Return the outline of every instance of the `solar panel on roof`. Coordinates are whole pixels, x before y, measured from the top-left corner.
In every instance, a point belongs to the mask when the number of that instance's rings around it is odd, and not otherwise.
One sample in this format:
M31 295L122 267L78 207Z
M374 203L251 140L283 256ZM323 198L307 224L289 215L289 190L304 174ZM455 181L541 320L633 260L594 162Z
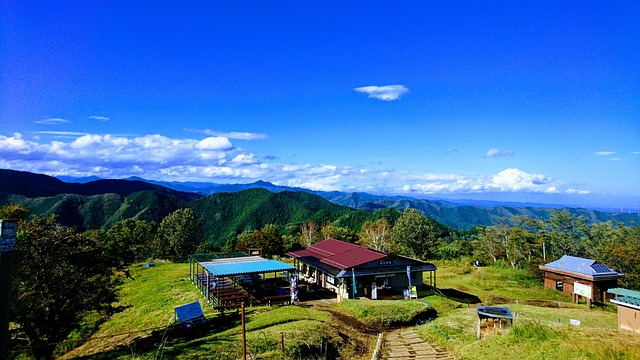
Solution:
M613 271L606 266L602 264L594 264L590 267L597 273L605 273Z

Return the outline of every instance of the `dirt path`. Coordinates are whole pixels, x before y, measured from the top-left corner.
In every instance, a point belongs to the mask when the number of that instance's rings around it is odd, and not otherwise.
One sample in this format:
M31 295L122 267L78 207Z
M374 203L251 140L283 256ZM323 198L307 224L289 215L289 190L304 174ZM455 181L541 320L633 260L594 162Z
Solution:
M332 309L330 303L323 301L311 301L307 304L317 309L330 313L336 321L335 326L349 333L352 338L356 338L360 340L364 350L361 359L370 359L374 349L378 334L384 331L384 354L383 359L388 360L407 360L411 359L420 360L455 360L455 357L451 354L442 350L436 349L429 344L423 341L414 331L413 326L409 327L404 327L390 330L372 326L365 324L356 318Z
M385 350L383 359L388 360L403 360L407 359L424 360L454 360L455 358L452 354L434 348L429 344L420 339L412 327L407 327L394 330L384 335L384 346Z

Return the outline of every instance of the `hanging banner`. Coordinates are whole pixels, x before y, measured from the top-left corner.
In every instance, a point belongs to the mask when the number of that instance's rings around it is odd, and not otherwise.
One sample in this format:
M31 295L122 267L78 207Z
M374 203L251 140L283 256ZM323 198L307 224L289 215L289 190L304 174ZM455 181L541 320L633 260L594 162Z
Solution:
M355 300L357 293L356 282L355 271L352 267L352 277L353 293L353 297Z
M412 286L411 281L411 267L409 266L407 266L407 274L409 286L408 285L409 290Z

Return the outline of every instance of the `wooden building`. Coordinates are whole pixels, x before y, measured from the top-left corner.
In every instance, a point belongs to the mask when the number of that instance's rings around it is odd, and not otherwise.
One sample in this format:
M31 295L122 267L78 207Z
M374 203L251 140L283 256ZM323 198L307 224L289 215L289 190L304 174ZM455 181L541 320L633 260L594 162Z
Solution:
M295 273L295 267L275 260L270 260L240 252L230 253L202 254L194 254L189 256L189 276L192 282L202 293L214 309L221 311L232 308L239 308L243 302L246 306L260 305L270 305L274 303L289 303L294 299L291 295L291 279Z
M403 256L386 254L357 245L333 239L326 239L304 249L287 253L294 261L294 266L299 270L301 281L329 289L336 292L338 300L362 296L374 299L385 294L402 294L410 285L421 291L423 284L436 287L436 268L434 264Z
M489 337L494 335L507 333L513 325L513 316L508 308L502 307L478 306L477 309L477 316L476 339L478 340Z
M618 279L625 276L619 273L605 265L597 263L595 260L565 255L558 260L538 267L544 272L544 286L547 288L555 289L571 295L576 303L580 298L586 299L589 303L592 301L605 302L609 300L611 296L607 294L607 290L613 288L617 287Z
M610 302L616 304L618 307L618 328L628 330L640 333L640 291L636 291L620 288L608 289L608 293L617 295L616 297L610 300Z

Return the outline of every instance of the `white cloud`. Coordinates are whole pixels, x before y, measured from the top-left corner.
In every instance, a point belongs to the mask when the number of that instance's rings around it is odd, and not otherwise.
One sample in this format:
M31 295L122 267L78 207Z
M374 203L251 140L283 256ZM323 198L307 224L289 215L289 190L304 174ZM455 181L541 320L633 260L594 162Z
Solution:
M384 86L367 86L354 88L355 91L368 94L368 97L387 101L391 101L399 99L402 95L406 94L409 90L408 88L402 85L388 85Z
M515 168L508 168L491 177L454 175L423 176L430 181L418 182L404 185L399 189L404 192L429 194L444 193L471 193L494 192L515 192L538 193L554 193L567 192L570 188L560 182L544 176L540 174L530 174ZM578 193L580 190L571 189L572 193ZM414 177L405 177L405 181L412 178Z
M607 160L614 161L619 161L623 160L621 158L613 157L611 158L610 158Z
M178 181L245 182L264 180L280 185L309 188L315 190L367 191L384 194L404 193L411 194L484 193L499 192L548 193L582 194L587 191L574 185L563 183L540 174L531 174L515 168L509 168L490 176L452 174L418 173L369 168L362 166L338 166L330 164L286 164L273 161L263 163L257 155L234 146L227 137L211 137L200 140L194 139L176 139L156 134L135 137L127 136L83 134L72 139L62 138L54 141L26 140L20 133L9 136L0 136L0 168L4 168L56 175L88 176L93 175L106 178L120 178L132 176L140 176L148 179Z
M511 150L503 150L496 148L490 148L486 153L484 157L486 158L490 158L506 156L513 156L514 152Z
M110 118L102 116L92 115L93 116L89 116L89 119L97 120L100 121L105 122L110 120Z
M255 140L266 139L268 135L258 133L244 132L221 132L208 129L203 130L193 129L183 129L190 132L202 133L218 137L224 137L229 139L244 140Z
M488 184L488 188L493 188L500 191L518 191L547 192L555 192L557 191L556 187L551 186L547 186L552 180L540 174L529 174L515 168L508 168L499 173L492 178L492 182Z
M227 150L233 148L233 146L227 138L223 137L210 137L202 140L196 145L196 148L200 150Z
M66 123L70 123L71 122L67 120L62 118L45 118L47 119L33 121L35 122L33 123L40 124L53 125L57 125Z
M607 156L615 154L617 152L611 151L597 151L599 152L594 152L595 155L602 156Z
M79 132L59 131L37 131L36 134L49 135L53 135L63 137L75 137L85 135L87 135L87 133Z

